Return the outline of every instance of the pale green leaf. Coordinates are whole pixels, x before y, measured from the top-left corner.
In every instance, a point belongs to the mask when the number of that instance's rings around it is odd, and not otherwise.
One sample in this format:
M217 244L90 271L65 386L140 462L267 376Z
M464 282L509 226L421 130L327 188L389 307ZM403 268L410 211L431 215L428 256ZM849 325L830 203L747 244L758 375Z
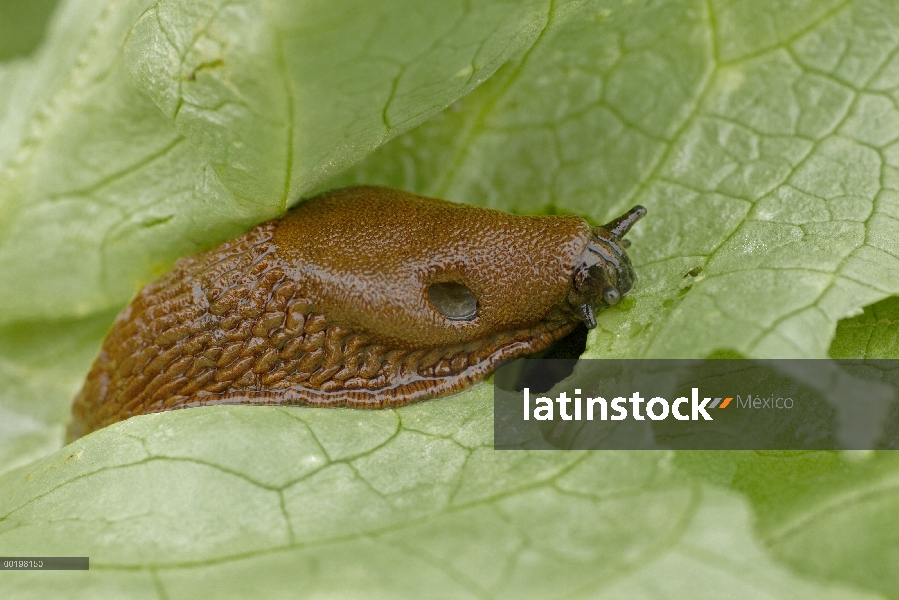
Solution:
M90 555L90 573L66 579L67 598L139 597L151 592L167 598L217 597L600 598L876 598L843 585L821 584L796 575L773 561L753 535L747 503L734 493L683 477L669 453L493 451L491 388L482 385L448 400L377 412L334 409L218 407L136 417L93 434L40 461L0 478L0 555ZM54 587L41 573L15 573L0 584L8 597L25 597Z

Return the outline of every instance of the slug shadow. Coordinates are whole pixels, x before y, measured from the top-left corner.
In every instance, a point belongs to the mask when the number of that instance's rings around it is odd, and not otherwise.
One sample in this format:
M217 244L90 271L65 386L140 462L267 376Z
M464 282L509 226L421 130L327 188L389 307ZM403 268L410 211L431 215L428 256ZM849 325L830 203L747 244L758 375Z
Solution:
M495 383L499 388L509 391L521 392L526 386L535 393L542 393L551 389L559 382L570 376L580 355L585 351L588 333L587 327L583 324L579 324L571 333L556 342L546 350L519 360L520 368L516 369L503 369L497 372ZM528 359L556 359L551 363L546 363L552 367L531 370L527 368Z

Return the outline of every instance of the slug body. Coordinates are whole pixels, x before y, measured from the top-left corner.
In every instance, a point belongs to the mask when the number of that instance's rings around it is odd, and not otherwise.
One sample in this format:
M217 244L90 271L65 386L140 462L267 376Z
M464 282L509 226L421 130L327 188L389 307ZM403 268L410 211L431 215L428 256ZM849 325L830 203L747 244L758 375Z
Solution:
M621 238L646 209L638 206L605 227L592 227L574 216L522 216L418 196L387 188L359 187L334 191L304 202L293 210L211 250L179 260L169 273L145 287L117 318L73 406L70 440L133 415L212 404L298 404L379 408L452 393L491 374L496 361L542 351L581 323L595 327L594 308L615 303L631 288L634 275Z

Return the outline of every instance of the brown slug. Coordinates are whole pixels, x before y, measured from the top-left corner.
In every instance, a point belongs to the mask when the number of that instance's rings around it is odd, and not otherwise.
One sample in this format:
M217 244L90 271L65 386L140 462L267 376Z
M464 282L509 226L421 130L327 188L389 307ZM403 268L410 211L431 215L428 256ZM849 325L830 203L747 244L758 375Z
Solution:
M69 441L133 415L214 404L273 404L381 408L452 393L491 374L495 362L541 351L582 323L592 329L596 307L616 304L635 279L622 237L646 211L640 205L603 227L592 227L576 216L520 216L379 187L355 187L330 192L304 202L287 213L213 249L178 260L170 272L145 287L115 321L73 405Z

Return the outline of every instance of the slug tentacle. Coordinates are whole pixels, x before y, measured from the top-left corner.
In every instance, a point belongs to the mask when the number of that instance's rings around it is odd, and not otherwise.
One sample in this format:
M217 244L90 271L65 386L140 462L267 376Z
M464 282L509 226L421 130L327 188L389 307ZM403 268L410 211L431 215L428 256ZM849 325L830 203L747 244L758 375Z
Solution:
M607 231L616 238L621 239L631 229L634 224L646 214L647 210L643 206L637 205L623 215L598 229L603 229Z
M590 302L585 302L577 306L581 313L580 318L588 329L592 329L596 327L596 322L593 307Z
M528 217L427 198L384 188L360 187L338 190L307 201L285 215L213 249L178 261L171 272L146 286L116 320L74 404L69 440L133 415L214 404L299 404L369 408L399 406L424 398L450 394L489 375L497 361L542 351L583 322L595 328L595 308L614 304L630 289L635 275L619 238L646 212L640 206L605 227L591 228L581 219L569 216Z

